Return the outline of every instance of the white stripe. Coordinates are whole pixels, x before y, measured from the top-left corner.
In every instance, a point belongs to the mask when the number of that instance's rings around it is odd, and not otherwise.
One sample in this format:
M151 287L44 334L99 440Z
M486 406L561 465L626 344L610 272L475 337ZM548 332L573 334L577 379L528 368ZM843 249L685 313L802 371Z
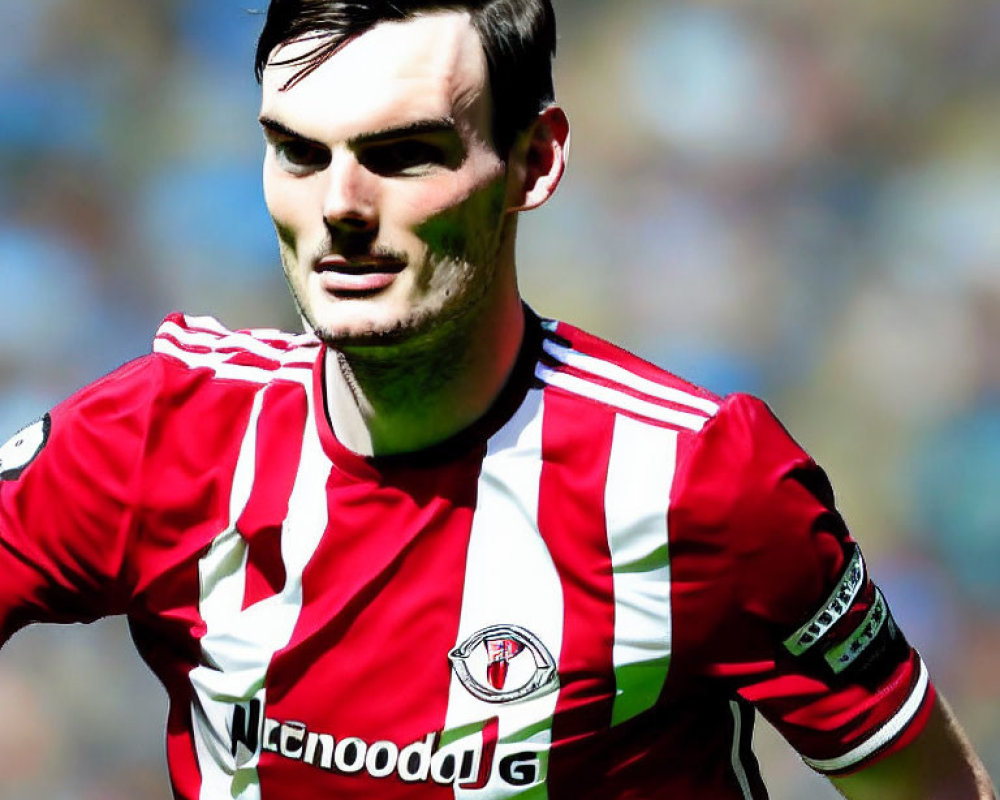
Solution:
M275 347L260 339L252 333L238 333L219 328L219 334L188 329L168 320L159 327L158 334L168 334L185 344L208 347L217 350L223 347L237 347L260 356L281 361L287 361L293 358L307 361L311 358L298 352L299 348L288 350ZM319 343L310 336L303 336L302 346L315 346Z
M612 716L614 726L654 706L665 681L671 655L671 613L667 515L676 459L677 432L644 424L625 416L618 416L615 421L605 493L605 509L608 541L611 555L615 608L613 659L617 686Z
M310 366L304 362L298 367L281 367L275 370L264 369L252 366L228 363L228 359L232 358L232 354L216 352L206 353L193 353L182 348L170 340L158 337L154 342L154 352L175 357L192 368L205 367L212 369L219 378L226 378L255 383L266 384L276 380L285 380L299 383L309 388L313 380Z
M912 692L898 712L881 727L869 738L844 755L829 759L812 759L802 756L803 762L820 772L832 772L845 769L862 761L889 743L902 733L915 716L923 702L929 685L929 672L921 659L918 678Z
M563 601L561 583L551 557L538 531L537 515L541 466L542 391L532 390L513 419L490 440L479 480L477 501L468 549L461 615L456 645L490 625L515 625L523 627L539 638L554 659L559 657L562 641ZM489 703L470 695L453 672L450 688L445 737L451 731L495 717L499 719L499 737L492 776L484 789L475 792L455 785L455 797L494 800L519 796L528 791L532 798L544 799L547 757L551 742L551 728L558 692L552 690L513 702ZM527 786L512 786L499 778L496 766L505 755L527 751L536 752L540 766L535 783ZM513 683L515 667L532 669L533 660L527 651L512 659L510 676ZM467 745L481 742L479 731L463 738ZM485 671L480 661L473 676L485 683Z
M210 316L204 316L182 315L186 326L181 326L183 330L192 334L197 332L189 330L192 328L203 329L199 332L213 331L224 337L233 335L248 336L259 339L271 339L284 341L290 344L319 345L314 333L292 333L274 328L257 328L241 331L234 331L226 327L215 318ZM177 324L170 320L164 320L163 327Z
M745 800L753 800L748 780L741 756L741 744L743 719L740 704L734 700L730 700L730 708L733 718L733 739L731 751L731 761L735 775Z
M229 333L229 329L214 317L204 316L195 316L187 314L182 314L185 324L195 328L205 328L224 335ZM173 324L172 320L164 320L162 324L167 325Z
M543 343L543 350L562 363L588 373L613 381L651 396L691 407L713 416L718 410L720 405L713 401L673 387L668 387L640 376L616 364L565 347L547 338Z
M186 325L190 328L197 328L213 330L225 336L232 335L248 335L260 340L277 340L293 345L316 345L320 343L313 332L292 333L278 328L256 328L235 331L226 327L214 317L183 315Z
M222 334L226 334L230 332L226 327L222 325L220 321L211 316L183 315L186 323L191 326L215 331Z
M217 537L199 563L200 593L199 611L208 626L208 635L214 633L220 622L234 605L238 610L242 603L247 552L244 541L232 527L248 499L253 484L257 424L262 405L263 391L255 396L235 470L230 498L230 528ZM224 676L229 660L225 651L212 646L210 639L202 644L204 663L189 674L193 686L192 713L192 729L196 753L202 778L199 796L202 800L225 795L232 785L237 766L226 758L230 752L230 743L227 739L228 709L212 698L220 696L219 678ZM255 677L240 672L244 684L233 696L255 695L251 686ZM242 800L253 800L260 795L250 790L241 796ZM243 766L251 771L255 769L255 762ZM248 782L248 787L257 786L255 779Z
M620 391L562 372L539 363L536 367L535 375L546 383L603 403L618 409L641 415L656 420L697 431L705 425L709 419L701 415L664 407L639 399Z
M234 526L248 500L253 484L257 445L255 434L265 388L255 399L237 464L231 498L229 528L217 537L199 563L201 590L199 610L207 629L201 640L203 661L189 675L193 690L192 713L195 744L202 781L199 800L217 800L222 797L244 800L261 799L256 767L260 751L241 763L231 754L233 707L257 698L266 709L265 679L273 654L289 642L302 606L302 573L319 543L327 523L327 503L314 501L325 496L325 482L331 466L322 448L314 426L311 395L300 461L289 503L289 514L282 527L281 551L287 577L282 591L243 610L248 545Z

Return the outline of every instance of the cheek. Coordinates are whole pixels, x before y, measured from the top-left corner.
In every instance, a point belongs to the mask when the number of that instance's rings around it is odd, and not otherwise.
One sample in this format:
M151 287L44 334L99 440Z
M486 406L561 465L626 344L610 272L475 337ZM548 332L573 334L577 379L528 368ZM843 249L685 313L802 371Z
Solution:
M265 162L263 174L263 194L268 211L277 226L288 228L298 228L303 226L315 201L313 197L313 188L309 182L293 179Z
M431 181L400 182L393 192L386 192L383 198L382 217L383 223L395 224L402 228L417 229L424 223L464 204L472 192L468 182L455 175L443 175Z
M436 214L424 220L416 229L417 235L437 254L454 259L477 261L491 253L498 239L503 220L504 181L499 178L491 183L479 188L456 204L446 206Z
M415 228L443 216L470 218L478 214L485 194L492 195L496 183L503 178L505 171L504 163L490 150L483 148L473 148L462 168L455 172L442 174L431 180L402 181L397 184L392 205L397 217L406 227ZM387 203L382 210L388 212ZM382 198L387 201L389 192Z
M323 236L322 224L316 225L318 218L313 205L317 202L313 195L312 188L307 182L292 180L287 176L272 174L265 168L263 180L264 199L280 244L288 252L308 251L311 247L308 240Z

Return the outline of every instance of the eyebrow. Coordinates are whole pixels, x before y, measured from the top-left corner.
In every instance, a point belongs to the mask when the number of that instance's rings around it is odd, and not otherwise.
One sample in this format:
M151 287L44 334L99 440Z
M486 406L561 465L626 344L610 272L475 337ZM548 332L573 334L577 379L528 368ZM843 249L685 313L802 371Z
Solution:
M405 138L409 136L448 133L455 133L456 127L453 118L445 116L441 118L422 120L402 125L389 127L371 132L363 133L348 139L348 144L352 146L364 145L370 143ZM268 116L263 115L259 117L260 124L267 130L283 135L319 145L322 143L305 136L282 123Z
M272 118L263 115L258 118L259 122L266 131L302 141L321 147L325 145L318 141L305 136L282 123Z
M456 129L454 120L448 116L436 119L422 120L403 125L390 127L353 137L348 141L353 145L366 144L372 142L405 138L409 136L448 133L454 133Z

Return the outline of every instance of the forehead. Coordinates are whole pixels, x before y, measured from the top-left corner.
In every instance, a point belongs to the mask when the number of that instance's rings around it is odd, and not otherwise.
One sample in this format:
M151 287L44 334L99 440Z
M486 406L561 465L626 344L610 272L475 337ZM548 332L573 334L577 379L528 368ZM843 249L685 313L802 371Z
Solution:
M301 69L301 65L283 65L279 62L307 53L316 46L319 40L294 41L274 49L262 78L262 115L284 122L301 134L319 139L342 138L424 120L469 117L484 96L488 81L487 66L479 37L466 12L436 12L400 22L383 22L347 44L311 73L285 90L284 85Z

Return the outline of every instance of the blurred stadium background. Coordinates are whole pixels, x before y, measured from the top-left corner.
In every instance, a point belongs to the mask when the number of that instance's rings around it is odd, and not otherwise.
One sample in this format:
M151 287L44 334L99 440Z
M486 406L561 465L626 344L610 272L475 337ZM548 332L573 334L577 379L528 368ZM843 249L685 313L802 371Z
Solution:
M995 775L1000 775L1000 177L1000 1L944 0L702 2L555 0L560 19L559 94L575 125L572 166L550 206L524 219L519 261L525 294L540 313L571 319L719 392L746 390L762 395L832 476L844 512L907 633L924 655ZM273 236L258 188L261 149L251 55L265 0L4 0L0 41L0 440L78 387L144 351L160 318L171 309L214 314L230 326L298 326L281 278ZM85 628L28 630L15 637L0 657L0 799L121 800L168 798L162 743L163 693L134 655L121 619ZM759 752L774 798L836 796L761 725Z

